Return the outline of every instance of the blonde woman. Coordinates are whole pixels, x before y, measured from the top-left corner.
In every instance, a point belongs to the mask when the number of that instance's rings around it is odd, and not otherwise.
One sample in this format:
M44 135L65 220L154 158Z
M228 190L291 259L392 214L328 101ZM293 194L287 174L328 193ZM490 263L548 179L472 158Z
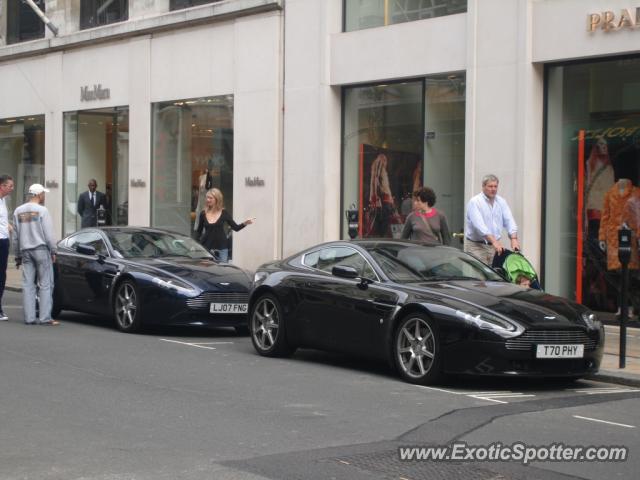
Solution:
M213 253L217 260L223 263L228 262L229 246L229 241L224 228L225 222L233 231L238 231L242 229L246 226L252 224L255 218L249 218L240 224L236 224L229 213L224 209L223 196L222 192L218 188L213 188L207 191L205 200L206 204L205 209L200 212L197 231L197 237L199 241L205 248Z

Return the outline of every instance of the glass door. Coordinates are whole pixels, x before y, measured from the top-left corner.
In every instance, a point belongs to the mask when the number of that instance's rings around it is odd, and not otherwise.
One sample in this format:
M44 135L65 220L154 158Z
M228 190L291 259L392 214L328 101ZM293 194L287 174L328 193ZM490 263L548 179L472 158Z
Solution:
M88 189L89 182L93 180L97 183L97 191L105 195L104 206L106 210L106 225L128 225L128 202L129 122L128 107L113 108L64 113L64 142L65 186L64 231L65 235L81 229L82 221L78 211L78 204ZM95 227L97 223L97 213L93 220L85 223Z

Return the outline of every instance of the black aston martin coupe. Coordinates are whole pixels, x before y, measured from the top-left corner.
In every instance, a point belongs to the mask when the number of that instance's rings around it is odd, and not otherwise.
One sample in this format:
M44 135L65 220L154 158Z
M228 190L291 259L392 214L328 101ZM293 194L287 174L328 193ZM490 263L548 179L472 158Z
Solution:
M53 317L57 316L62 309L113 316L118 329L125 332L133 332L148 324L232 326L242 333L247 332L247 313L251 279L243 270L233 265L217 263L209 252L192 239L179 234L156 229L137 227L107 227L83 229L59 241L56 260Z
M454 248L390 240L334 241L316 246L283 260L265 264L257 270L249 303L249 327L253 344L258 353L265 356L284 356L292 354L298 346L337 351L389 360L406 381L422 384L435 383L442 373L517 376L564 376L577 378L597 371L603 354L604 330L595 315L586 308L569 300L509 283L495 271L475 258Z

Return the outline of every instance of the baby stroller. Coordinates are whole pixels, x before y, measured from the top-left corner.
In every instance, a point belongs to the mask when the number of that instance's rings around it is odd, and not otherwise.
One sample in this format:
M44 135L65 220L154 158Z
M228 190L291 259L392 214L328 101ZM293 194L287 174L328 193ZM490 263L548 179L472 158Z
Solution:
M492 268L496 269L505 275L508 280L513 283L519 284L523 277L529 280L530 284L530 288L541 290L541 288L537 274L535 270L527 259L518 251L513 252L505 249L500 255L496 254L493 259Z

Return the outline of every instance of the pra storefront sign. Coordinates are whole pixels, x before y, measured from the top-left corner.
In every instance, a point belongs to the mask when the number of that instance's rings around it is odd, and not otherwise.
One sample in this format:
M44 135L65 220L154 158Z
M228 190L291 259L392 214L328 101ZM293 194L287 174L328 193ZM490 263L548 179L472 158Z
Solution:
M640 28L640 7L633 8L621 9L619 13L612 11L605 11L598 13L592 13L588 15L587 24L587 31L591 33L600 30L607 32L616 31L623 29L633 29Z

